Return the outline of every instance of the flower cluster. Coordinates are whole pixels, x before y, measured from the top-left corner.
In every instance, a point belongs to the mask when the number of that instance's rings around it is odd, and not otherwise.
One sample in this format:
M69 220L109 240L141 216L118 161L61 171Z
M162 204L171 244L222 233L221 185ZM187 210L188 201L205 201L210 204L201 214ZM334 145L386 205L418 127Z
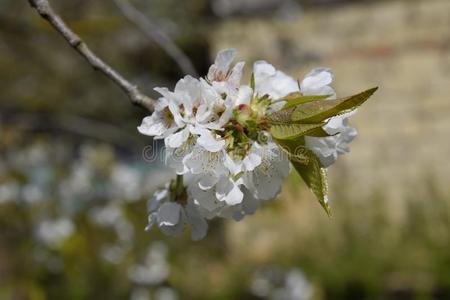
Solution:
M338 155L348 152L348 144L356 137L356 130L349 127L347 118L354 110L356 96L337 100L335 92L330 86L334 77L330 70L324 68L312 70L300 83L265 61L255 61L250 85L241 84L244 62L233 63L235 50L227 49L219 52L206 77L197 79L187 75L176 84L174 92L162 87L154 89L162 95L158 100L152 115L144 118L138 129L140 133L159 139L164 139L166 150L166 164L175 170L178 177L156 192L148 202L149 222L148 229L155 225L166 234L175 236L182 233L186 224L192 224L191 237L195 240L203 238L207 231L207 220L218 217L240 220L246 215L254 213L263 201L270 201L279 194L283 182L290 170L290 162L314 192L323 206L327 208L326 184L323 170L335 162Z

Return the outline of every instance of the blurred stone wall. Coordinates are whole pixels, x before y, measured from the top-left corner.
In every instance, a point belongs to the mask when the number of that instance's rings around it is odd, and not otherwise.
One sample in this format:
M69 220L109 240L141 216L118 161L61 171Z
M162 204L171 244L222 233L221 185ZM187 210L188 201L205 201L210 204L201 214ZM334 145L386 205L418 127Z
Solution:
M333 69L336 76L335 87L340 95L348 95L373 86L380 86L380 90L352 119L353 124L358 130L360 135L352 145L351 154L340 159L338 166L331 169L331 187L335 189L339 178L346 180L354 193L360 198L381 189L392 197L393 201L421 192L426 177L438 182L438 186L446 191L450 190L447 186L450 173L450 59L450 0L425 0L421 1L396 1L367 4L355 4L304 12L288 20L262 18L249 20L235 19L220 25L211 36L213 43L213 52L226 47L238 48L240 58L250 62L259 59L265 59L294 76L301 78L313 67L326 66Z

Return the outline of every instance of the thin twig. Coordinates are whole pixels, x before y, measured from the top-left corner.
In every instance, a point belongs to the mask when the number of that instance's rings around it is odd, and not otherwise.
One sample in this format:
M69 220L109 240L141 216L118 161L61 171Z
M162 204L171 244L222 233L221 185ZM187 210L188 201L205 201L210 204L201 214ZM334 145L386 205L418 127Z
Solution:
M49 0L28 0L29 4L38 12L40 16L49 22L55 30L59 32L65 39L80 55L84 57L89 64L96 70L101 72L109 78L116 84L126 93L133 104L138 105L147 109L153 112L153 104L154 100L140 92L136 85L134 85L128 81L121 75L97 56L78 35L73 32L62 19L53 9L48 1Z
M191 61L188 57L171 39L167 34L156 25L145 15L137 9L127 0L114 0L117 6L128 21L136 26L144 34L162 48L178 65L184 73L197 77L198 75Z

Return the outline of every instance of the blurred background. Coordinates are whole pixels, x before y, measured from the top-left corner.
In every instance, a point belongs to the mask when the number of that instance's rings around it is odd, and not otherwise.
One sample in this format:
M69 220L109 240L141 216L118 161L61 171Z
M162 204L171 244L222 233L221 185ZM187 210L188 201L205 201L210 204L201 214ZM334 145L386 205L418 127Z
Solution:
M198 73L204 75L219 49L236 47L240 59L247 61L246 77L254 60L264 59L293 76L301 78L313 67L326 66L334 69L337 94L347 95L378 85L381 89L351 120L360 133L348 154L329 170L333 217L329 219L295 173L288 180L279 199L240 222L218 221L212 223L207 238L199 242L191 242L188 236L177 239L164 237L156 230L146 233L146 201L155 189L174 175L157 159L148 159L160 146L136 131L146 112L130 105L124 94L103 75L96 73L29 6L27 1L0 0L0 299L129 299L133 300L218 299L274 299L278 300L337 299L450 299L450 100L450 0L351 1L337 0L214 0L52 1L55 8L97 54L152 96L154 86L172 87L185 72L158 43L129 20L131 4L144 15L151 30L164 33L185 53Z

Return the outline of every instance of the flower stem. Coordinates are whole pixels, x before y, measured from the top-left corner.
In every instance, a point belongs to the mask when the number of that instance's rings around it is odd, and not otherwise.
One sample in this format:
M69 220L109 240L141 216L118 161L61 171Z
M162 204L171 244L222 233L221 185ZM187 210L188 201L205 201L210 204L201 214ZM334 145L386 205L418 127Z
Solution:
M183 194L184 190L183 179L183 175L177 175L176 182L176 196L177 198Z

